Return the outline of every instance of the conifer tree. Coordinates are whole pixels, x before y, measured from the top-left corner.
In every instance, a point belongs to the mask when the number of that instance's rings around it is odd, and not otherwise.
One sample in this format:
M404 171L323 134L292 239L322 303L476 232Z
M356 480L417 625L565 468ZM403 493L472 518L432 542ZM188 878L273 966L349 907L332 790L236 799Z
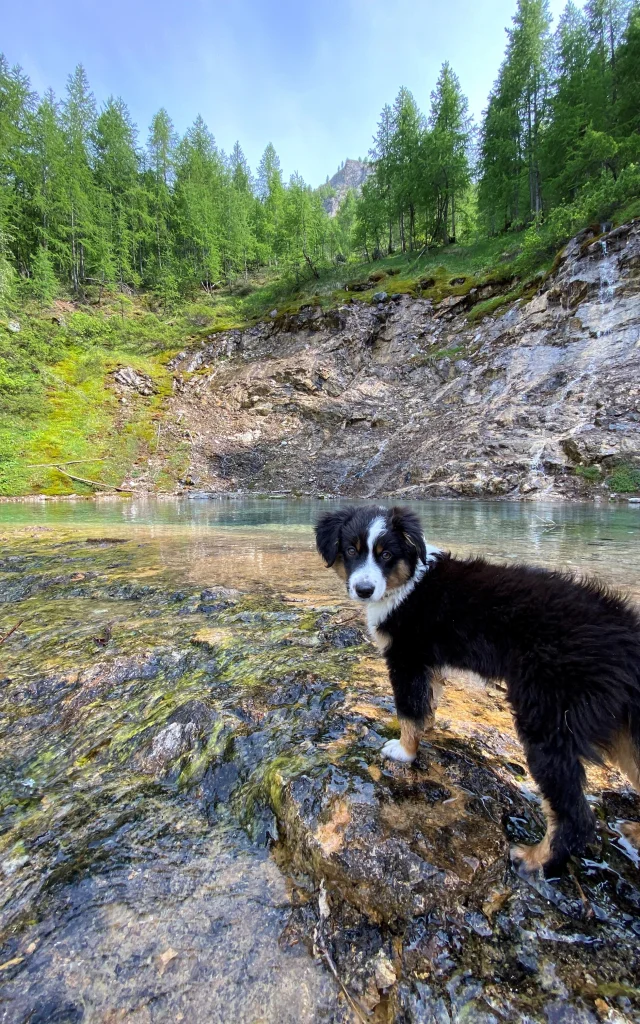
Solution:
M48 251L44 245L39 245L32 261L32 272L29 281L29 291L32 296L37 299L41 306L46 306L51 304L58 290L58 285L53 267Z

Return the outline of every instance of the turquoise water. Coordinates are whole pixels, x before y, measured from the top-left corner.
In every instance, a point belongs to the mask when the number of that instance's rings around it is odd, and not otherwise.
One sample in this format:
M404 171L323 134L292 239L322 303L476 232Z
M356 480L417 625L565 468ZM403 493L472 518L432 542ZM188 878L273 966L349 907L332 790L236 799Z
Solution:
M428 542L461 554L480 553L492 558L528 561L552 567L594 573L635 592L640 589L640 508L631 506L560 503L488 503L472 501L429 501L409 503L421 518ZM33 502L0 504L0 527L45 527L49 530L115 530L119 535L133 529L141 534L160 532L199 545L240 530L257 552L264 541L272 552L280 540L285 550L313 551L312 525L319 513L333 506L333 502L304 500L210 499L136 499L119 501Z

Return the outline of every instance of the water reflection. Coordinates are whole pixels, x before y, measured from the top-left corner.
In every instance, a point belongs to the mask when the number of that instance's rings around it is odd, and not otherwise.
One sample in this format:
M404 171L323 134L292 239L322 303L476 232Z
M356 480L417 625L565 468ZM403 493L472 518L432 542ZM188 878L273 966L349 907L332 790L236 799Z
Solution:
M132 529L140 539L156 541L160 562L185 571L190 581L206 582L212 573L216 581L231 586L236 575L244 582L317 593L338 592L326 579L315 555L311 527L317 515L334 504L323 500L135 499L131 500L21 503L0 504L0 530L11 532L14 527L46 527L67 532L85 531L129 536ZM462 555L483 554L493 559L524 560L551 567L595 574L637 593L640 574L640 508L623 506L558 503L489 503L469 501L431 501L409 503L421 517L429 542Z

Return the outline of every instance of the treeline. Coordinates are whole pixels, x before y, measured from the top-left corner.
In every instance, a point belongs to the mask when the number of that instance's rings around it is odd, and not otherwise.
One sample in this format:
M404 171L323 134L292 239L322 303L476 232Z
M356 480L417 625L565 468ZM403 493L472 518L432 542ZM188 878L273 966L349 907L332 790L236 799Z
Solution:
M448 63L444 63L426 118L407 89L401 89L393 106L383 108L371 155L374 171L365 184L358 204L355 242L371 254L422 247L433 242L447 243L461 233L491 235L541 224L552 214L586 199L580 208L586 215L638 192L638 163L640 159L640 4L631 0L589 0L582 11L570 0L553 35L547 0L520 0L509 32L506 53L479 129L471 123L458 79ZM571 215L564 219L570 230Z
M123 100L110 98L99 113L82 66L69 77L65 98L60 103L51 92L39 99L19 68L11 68L0 55L0 289L15 286L44 300L52 295L60 281L77 294L88 288L132 287L153 290L168 299L199 289L208 289L257 267L272 264L284 271L298 272L304 267L315 274L317 263L349 250L353 203L332 220L322 206L323 191L314 191L296 174L285 184L274 146L268 144L254 180L239 143L227 157L200 116L180 139L165 109L154 115L145 145L141 146L129 112Z
M276 151L268 144L254 178L239 144L226 156L200 116L180 139L165 109L156 114L143 144L123 100L110 98L99 112L82 66L69 77L65 98L35 95L26 76L0 55L0 296L22 291L46 302L61 284L77 295L92 289L147 289L170 299L234 280L260 267L273 266L283 273L318 275L320 266L359 253L368 258L453 241L557 222L559 234L640 189L640 0L588 0L582 11L570 0L553 35L547 0L518 0L504 59L479 129L472 124L458 78L448 63L443 65L426 117L408 90L401 89L393 106L383 108L370 157L372 169L359 197L349 192L334 219L322 207L328 185L314 191L296 174L285 184Z

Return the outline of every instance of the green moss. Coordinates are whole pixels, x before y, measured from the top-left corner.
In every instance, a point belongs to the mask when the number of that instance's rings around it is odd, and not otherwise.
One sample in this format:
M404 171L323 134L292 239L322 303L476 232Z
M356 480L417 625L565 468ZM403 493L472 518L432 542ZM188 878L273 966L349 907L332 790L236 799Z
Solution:
M602 478L602 474L600 468L597 466L575 466L575 475L576 475L592 483L598 483Z
M511 303L522 297L523 291L522 285L517 287L506 293L497 295L476 304L468 313L467 318L470 323L475 323L483 318L492 314L502 307Z

